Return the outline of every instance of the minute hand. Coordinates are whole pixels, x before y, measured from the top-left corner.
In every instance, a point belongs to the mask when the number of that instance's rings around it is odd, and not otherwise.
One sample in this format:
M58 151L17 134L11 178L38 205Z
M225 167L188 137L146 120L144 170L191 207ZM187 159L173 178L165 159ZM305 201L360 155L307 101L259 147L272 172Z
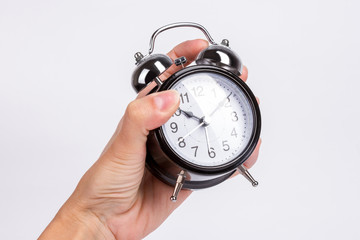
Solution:
M230 94L221 101L220 101L218 105L209 115L210 118L216 111L222 107L223 107L226 102L226 100L232 95L232 91Z

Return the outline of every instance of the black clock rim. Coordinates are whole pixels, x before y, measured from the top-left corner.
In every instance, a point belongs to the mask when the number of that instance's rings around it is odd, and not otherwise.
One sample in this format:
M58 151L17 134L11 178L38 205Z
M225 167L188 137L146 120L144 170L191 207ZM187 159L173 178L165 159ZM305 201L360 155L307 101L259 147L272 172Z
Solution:
M261 125L261 119L260 110L256 98L246 83L233 73L225 69L215 66L194 65L180 70L172 75L162 84L158 90L158 92L168 90L177 82L181 79L190 74L201 72L211 72L224 75L233 80L234 83L242 89L250 104L253 113L254 119L253 118L254 124L253 131L248 144L240 155L230 162L216 166L208 166L204 167L190 163L175 152L170 146L165 138L164 134L161 127L155 129L154 131L156 138L165 154L174 162L181 167L188 170L204 174L219 174L231 171L238 167L248 159L254 150L260 137Z

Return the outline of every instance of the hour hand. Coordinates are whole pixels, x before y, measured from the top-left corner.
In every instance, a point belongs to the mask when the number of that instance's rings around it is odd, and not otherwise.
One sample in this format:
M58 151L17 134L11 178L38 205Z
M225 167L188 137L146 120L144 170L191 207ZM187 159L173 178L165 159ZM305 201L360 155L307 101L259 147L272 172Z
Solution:
M193 114L194 113L190 111L186 111L179 108L180 112L181 112L186 116L190 118L194 118L198 120L199 121L201 121L201 118L198 117Z

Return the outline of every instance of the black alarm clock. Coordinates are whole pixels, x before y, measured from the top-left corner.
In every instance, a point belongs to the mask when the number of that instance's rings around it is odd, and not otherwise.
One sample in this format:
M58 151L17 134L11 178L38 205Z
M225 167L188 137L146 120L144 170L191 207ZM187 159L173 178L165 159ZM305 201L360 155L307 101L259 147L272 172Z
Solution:
M137 93L150 84L157 83L151 92L157 92L172 89L177 91L180 95L180 106L170 119L165 124L149 133L147 144L146 166L152 174L167 184L174 186L174 192L170 199L176 201L178 194L182 188L191 189L199 189L211 187L222 182L238 171L248 179L254 187L258 185L243 164L247 160L254 150L260 137L261 123L261 118L258 104L254 95L248 86L240 78L243 66L237 54L229 48L229 41L225 39L218 45L204 27L196 23L182 22L167 25L156 30L150 40L150 47L148 55L144 56L138 51L135 56L137 66L132 77L132 84ZM194 27L201 30L207 38L210 44L207 48L200 52L192 66L184 67L186 57L180 57L173 62L166 54L153 54L155 40L158 34L166 30L178 27ZM158 77L173 64L178 66L182 65L182 69L163 81Z

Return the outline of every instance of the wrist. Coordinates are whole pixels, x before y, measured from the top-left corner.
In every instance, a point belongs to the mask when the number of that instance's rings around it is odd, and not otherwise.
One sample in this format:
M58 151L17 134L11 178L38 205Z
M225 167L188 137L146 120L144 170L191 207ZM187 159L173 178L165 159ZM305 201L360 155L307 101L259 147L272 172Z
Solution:
M55 217L41 235L38 240L44 240L48 239L55 240L71 239L78 240L84 239L89 240L95 240L99 239L114 240L115 238L110 230L95 214L88 210L79 208L73 204L68 201L64 205L59 211Z

